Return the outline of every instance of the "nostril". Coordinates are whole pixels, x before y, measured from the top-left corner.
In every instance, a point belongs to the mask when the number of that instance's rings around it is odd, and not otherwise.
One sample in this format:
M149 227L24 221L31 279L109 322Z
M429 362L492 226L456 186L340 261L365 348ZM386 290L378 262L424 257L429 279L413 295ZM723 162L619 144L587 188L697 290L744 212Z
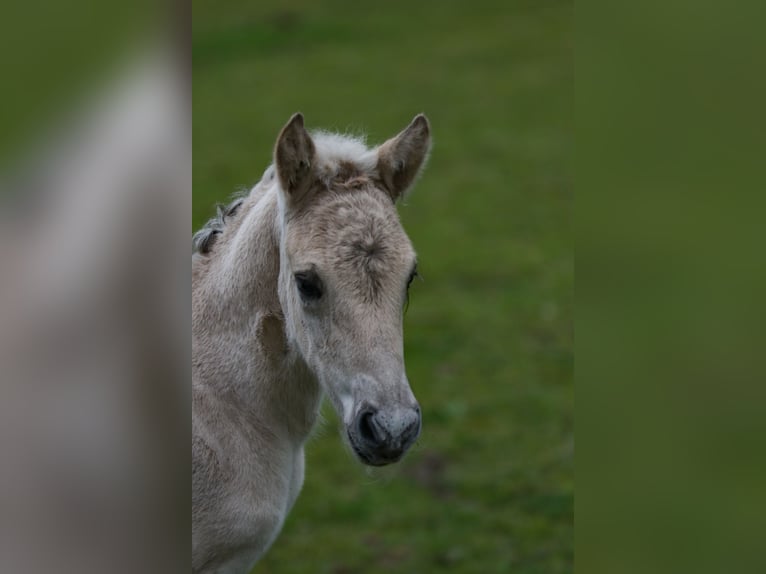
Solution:
M364 440L371 443L375 443L379 442L378 435L374 420L374 412L368 411L362 414L359 418L358 429L361 437Z
M415 418L406 429L404 433L404 438L405 442L410 442L416 440L419 435L421 431L422 425L422 418L419 407L417 410L417 415Z

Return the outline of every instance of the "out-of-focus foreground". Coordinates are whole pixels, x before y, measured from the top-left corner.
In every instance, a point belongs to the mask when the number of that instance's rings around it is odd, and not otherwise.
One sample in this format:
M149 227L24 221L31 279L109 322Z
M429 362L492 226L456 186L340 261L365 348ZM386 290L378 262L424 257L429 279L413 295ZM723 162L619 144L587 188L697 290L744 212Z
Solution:
M0 186L0 542L0 572L120 573L186 571L188 567L189 491L189 259L188 216L190 209L189 97L177 40L138 8L135 22L124 18L125 10L108 15L92 3L76 1L62 5L9 6L4 8L3 52L4 68Z
M398 572L565 573L573 570L573 363L572 110L573 64L571 40L572 8L569 2L387 2L375 4L336 1L259 2L231 1L195 4L193 23L193 229L197 229L230 194L253 185L268 164L277 132L294 111L304 112L308 127L367 133L371 143L380 142L405 126L417 112L426 112L433 126L434 146L431 161L400 214L418 252L422 282L415 281L404 326L408 375L425 414L421 442L399 467L367 474L343 448L332 409L325 409L328 421L307 447L307 483L280 537L255 572L383 573Z

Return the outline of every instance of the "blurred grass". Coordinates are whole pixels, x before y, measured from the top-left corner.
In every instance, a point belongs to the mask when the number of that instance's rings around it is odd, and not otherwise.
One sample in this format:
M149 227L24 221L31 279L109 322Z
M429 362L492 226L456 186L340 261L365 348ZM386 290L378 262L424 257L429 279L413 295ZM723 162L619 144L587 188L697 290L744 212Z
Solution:
M418 251L423 282L414 285L405 327L408 375L424 410L424 433L416 450L397 468L371 474L354 462L339 442L333 413L325 409L329 421L309 444L305 488L282 534L255 572L352 574L454 572L548 574L573 571L574 442L573 339L574 258L572 228L573 89L572 6L569 1L469 2L444 1L365 3L342 1L261 2L230 0L193 4L193 225L196 229L212 211L213 204L256 182L269 160L276 133L294 111L304 112L308 126L368 133L371 142L379 142L404 127L418 111L428 113L436 145L428 169L400 214Z

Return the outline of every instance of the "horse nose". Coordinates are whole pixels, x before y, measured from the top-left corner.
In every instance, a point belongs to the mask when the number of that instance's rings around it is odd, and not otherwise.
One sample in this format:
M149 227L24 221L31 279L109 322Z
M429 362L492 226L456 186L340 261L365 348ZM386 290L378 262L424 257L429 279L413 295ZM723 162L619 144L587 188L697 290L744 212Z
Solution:
M387 459L395 459L401 456L414 442L420 434L421 426L421 417L420 408L417 406L413 408L398 408L389 410L377 409L368 409L361 411L357 418L357 431L365 447L377 455Z

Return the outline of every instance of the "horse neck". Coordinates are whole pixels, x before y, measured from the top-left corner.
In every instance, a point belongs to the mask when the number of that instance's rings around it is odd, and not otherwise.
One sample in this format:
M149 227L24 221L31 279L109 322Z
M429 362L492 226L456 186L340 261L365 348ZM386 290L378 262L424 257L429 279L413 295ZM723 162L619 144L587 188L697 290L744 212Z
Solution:
M260 197L246 202L228 237L223 237L215 260L210 261L204 281L193 292L193 341L195 361L198 370L206 370L196 378L220 400L256 419L259 425L284 426L293 440L303 441L311 431L318 415L321 393L318 384L300 356L288 346L285 335L284 317L279 299L278 288L281 230L276 190L273 189Z

